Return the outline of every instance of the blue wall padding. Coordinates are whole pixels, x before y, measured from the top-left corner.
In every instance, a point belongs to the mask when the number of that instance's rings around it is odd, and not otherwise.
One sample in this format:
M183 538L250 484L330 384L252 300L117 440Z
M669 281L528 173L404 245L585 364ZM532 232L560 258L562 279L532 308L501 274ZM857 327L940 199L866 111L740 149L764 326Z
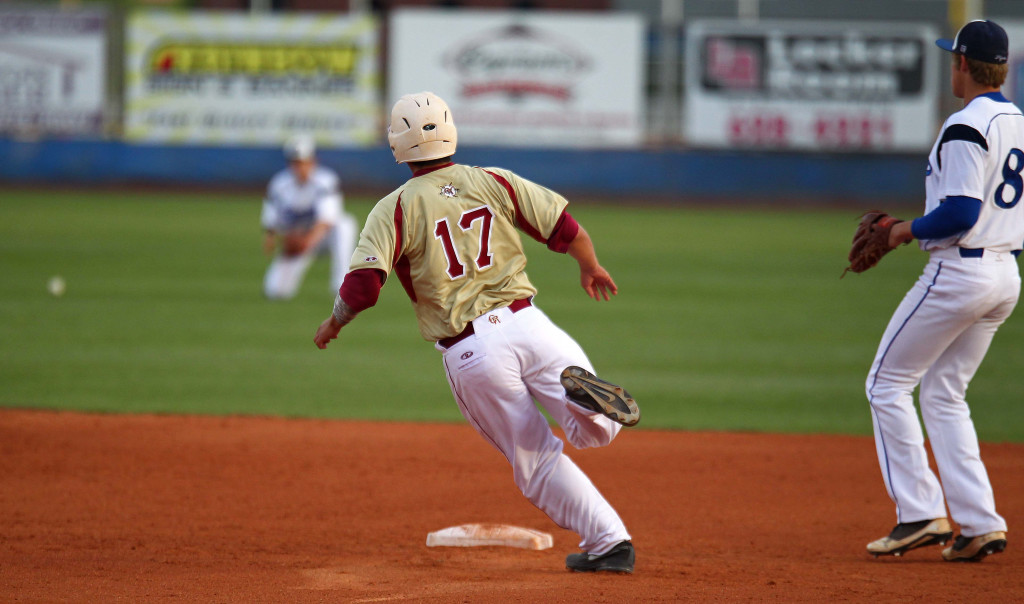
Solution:
M666 200L679 199L725 198L738 201L789 198L820 201L906 198L909 202L922 199L926 155L826 154L684 150L595 150L585 151L462 146L455 158L462 163L484 166L500 166L566 194ZM115 184L264 187L270 176L285 164L279 148L172 146L132 144L116 141L74 140L17 141L0 138L0 188L4 183ZM361 150L320 150L320 160L338 171L346 188L387 191L401 184L410 175L406 168L395 164L387 146Z

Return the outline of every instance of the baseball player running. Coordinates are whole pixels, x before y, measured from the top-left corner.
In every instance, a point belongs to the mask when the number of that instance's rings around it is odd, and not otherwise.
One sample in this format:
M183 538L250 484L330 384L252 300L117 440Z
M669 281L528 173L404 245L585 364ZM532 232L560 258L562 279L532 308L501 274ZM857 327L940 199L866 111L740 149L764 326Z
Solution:
M584 552L567 556L566 566L573 571L633 572L635 555L631 537L619 516L582 471L563 452L563 442L555 436L535 400L561 425L570 444L578 448L609 445L623 425L634 425L640 413L633 399L621 388L597 378L583 349L532 303L536 291L524 272L526 260L519 231L578 261L582 288L595 300L607 300L618 291L613 279L598 261L589 235L566 211L567 201L561 196L504 169L471 167L451 162L458 141L451 113L444 100L429 92L405 95L393 107L387 138L397 162L409 165L413 178L379 202L370 213L332 313L318 328L313 341L322 350L357 313L375 304L385 279L395 273L413 303L421 334L440 351L450 388L464 418L512 464L515 483L526 497L560 526L578 532Z
M980 453L965 393L999 326L1009 317L1018 300L1021 283L1016 259L1024 241L1024 115L999 92L1007 74L1007 33L995 22L978 20L966 24L952 40L937 40L937 46L953 53L951 79L953 94L964 101L964 108L947 119L929 155L926 180L926 214L905 223L884 215L878 223L888 230L888 250L916 238L931 257L923 273L898 307L883 336L865 385L873 419L876 448L886 489L896 505L898 523L889 535L867 545L868 553L900 556L909 549L948 541L954 532L946 517L946 503L961 532L952 545L941 552L944 561L976 561L1005 549L1007 522L997 513L992 489ZM942 481L930 470L922 433L911 397L918 383L921 412Z
M314 139L300 134L288 140L284 146L284 154L289 163L288 168L281 170L270 181L262 209L261 222L265 232L264 249L273 258L264 278L264 293L267 298L275 300L289 299L295 296L307 271L318 254L329 253L331 262L330 291L337 292L348 269L348 263L354 249L358 229L355 219L344 211L338 176L334 171L316 163Z

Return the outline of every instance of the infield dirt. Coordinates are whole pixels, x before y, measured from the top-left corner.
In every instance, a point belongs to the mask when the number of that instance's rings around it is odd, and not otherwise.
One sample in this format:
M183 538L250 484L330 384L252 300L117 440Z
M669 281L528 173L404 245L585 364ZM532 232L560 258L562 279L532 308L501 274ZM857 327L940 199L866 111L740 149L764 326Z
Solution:
M626 576L577 575L564 570L564 555L577 551L577 536L559 528L517 492L505 459L467 426L282 419L254 417L123 416L0 409L0 600L22 602L511 602L780 601L921 602L1020 601L1024 598L1024 539L1016 539L1015 527L1024 526L1024 445L982 444L1000 511L1011 526L1007 551L975 565L941 562L937 546L913 551L902 558L872 558L863 551L866 543L889 532L895 520L878 471L872 439L865 437L625 430L610 448L567 452L586 471L625 520L637 547L636 573ZM468 522L507 523L551 532L555 548L538 552L508 548L427 548L424 542L429 531Z

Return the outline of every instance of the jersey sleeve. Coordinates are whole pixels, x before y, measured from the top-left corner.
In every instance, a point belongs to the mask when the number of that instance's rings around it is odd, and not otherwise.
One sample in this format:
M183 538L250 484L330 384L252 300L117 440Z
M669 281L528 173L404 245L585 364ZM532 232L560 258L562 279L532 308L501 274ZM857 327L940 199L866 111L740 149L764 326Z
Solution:
M350 270L367 269L375 269L389 274L403 251L404 242L400 193L396 192L378 202L368 215L350 264Z
M279 215L275 201L275 188L274 184L276 180L272 180L267 188L266 195L263 201L260 220L262 228L266 230L277 230L279 227Z
M339 221L341 215L342 199L337 175L332 172L324 171L318 175L318 195L315 203L316 221L320 223L335 224Z
M578 222L566 211L563 212L551 236L547 242L547 247L553 251L559 253L566 253L572 242L578 234L580 228Z
M941 144L937 154L943 175L942 190L937 192L940 200L952 197L969 197L983 200L985 196L985 159L988 152L987 142L980 132L970 126L963 124L952 124L942 134Z
M981 210L982 204L981 200L975 198L959 196L950 196L937 208L924 216L914 219L911 224L913 236L918 239L941 239L961 233L971 228L977 223Z
M516 226L536 240L547 244L569 203L564 197L553 191L526 179L510 171L498 168L486 168L508 192L515 206Z
M268 198L263 201L260 220L262 228L266 230L276 230L277 218L277 212L273 205Z

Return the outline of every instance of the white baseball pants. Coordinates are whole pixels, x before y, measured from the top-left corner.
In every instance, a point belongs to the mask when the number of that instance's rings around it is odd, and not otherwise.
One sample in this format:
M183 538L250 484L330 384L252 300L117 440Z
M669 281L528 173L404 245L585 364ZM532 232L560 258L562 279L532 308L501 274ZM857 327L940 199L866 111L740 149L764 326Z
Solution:
M279 254L275 256L267 270L264 280L264 294L267 298L277 300L291 299L296 295L311 264L318 255L326 253L330 258L330 286L332 295L337 294L347 272L358 234L358 223L349 215L343 213L336 225L328 231L320 243L301 255L290 257Z
M580 548L592 554L602 554L630 536L619 516L582 471L564 454L562 441L554 435L546 418L535 404L535 399L563 429L569 442L577 448L604 446L613 440L621 426L604 416L584 409L568 401L560 380L561 371L572 364L593 370L582 348L535 306L513 313L508 307L489 312L474 320L475 334L446 349L438 343L453 395L464 417L484 438L503 454L512 466L515 483L526 497L561 527L574 531L581 536Z
M885 485L896 506L899 524L946 517L943 493L953 519L961 525L961 534L969 537L1007 529L1005 520L996 513L993 491L980 455L978 440L965 397L968 384L979 367L999 326L1010 316L1018 300L1021 282L1016 260L1011 254L985 251L983 258L961 258L957 248L933 251L924 272L899 305L887 327L867 379L866 390L872 413L877 453ZM920 384L919 405L942 483L930 470L921 427L913 405L912 392Z

